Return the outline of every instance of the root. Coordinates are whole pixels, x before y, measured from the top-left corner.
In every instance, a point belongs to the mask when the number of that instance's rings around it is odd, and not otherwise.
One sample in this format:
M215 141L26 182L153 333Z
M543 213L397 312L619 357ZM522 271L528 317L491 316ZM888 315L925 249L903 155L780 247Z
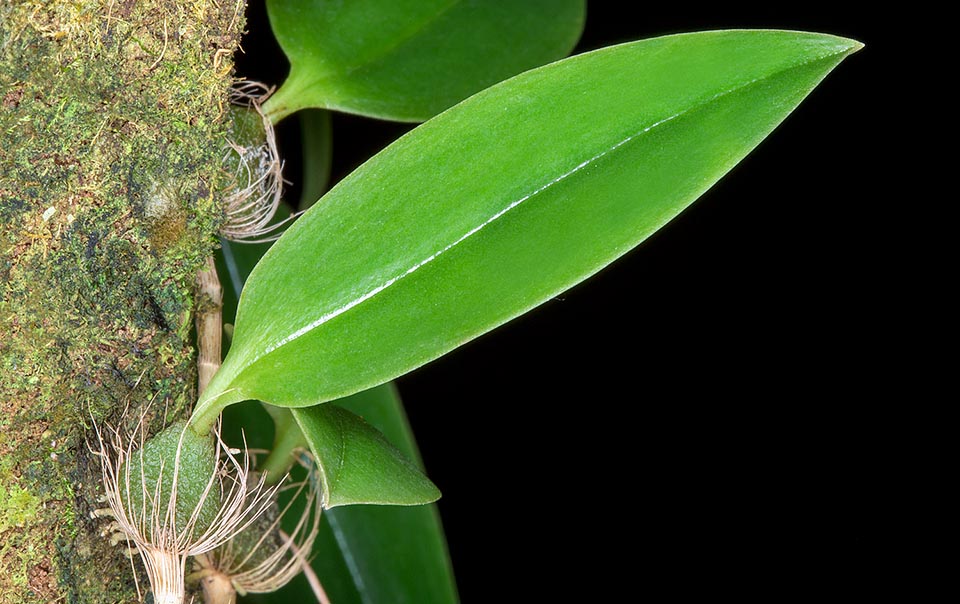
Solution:
M283 164L279 157L273 125L262 112L261 105L274 90L258 82L243 81L235 85L231 93L230 103L248 107L257 113L261 120L266 140L262 144L249 146L228 141L228 149L223 159L225 165L236 165L231 186L223 202L225 222L221 229L221 235L232 242L258 243L276 240L282 233L282 228L299 214L295 214L275 224L271 224L280 202L283 184L282 168Z
M284 586L301 572L308 573L312 588L322 604L330 604L309 566L310 553L318 533L321 514L319 484L311 456L305 455L300 458L300 464L309 471L304 481L285 484L290 478L280 482L284 489L296 489L290 500L269 525L263 528L257 527L261 534L241 543L235 539L217 549L195 559L203 576L218 576L227 578L234 591L239 594L272 592ZM294 504L299 500L303 501L304 509L289 535L282 530L281 523ZM214 599L207 598L208 604L229 600L221 593L224 589L222 581L211 581L203 580L205 594L209 586L218 593ZM265 548L273 548L264 555Z
M186 557L201 554L217 548L248 527L268 508L275 494L277 487L265 488L263 480L249 481L250 459L246 454L240 461L231 454L219 435L219 421L215 431L216 460L201 497L187 521L178 520L176 511L178 479L183 441L181 436L172 468L163 468L164 460L160 460L160 477L154 482L143 474L144 417L147 411L140 415L132 434L124 435L117 429L107 426L102 430L94 421L97 448L90 447L100 459L106 496L111 511L95 510L93 516L114 518L108 528L116 528L121 538L133 543L147 571L155 602L167 604L183 604ZM201 508L212 496L220 505L210 526L198 526ZM164 471L172 471L172 485L165 505L162 475ZM139 453L141 472L132 474L130 461ZM139 493L139 509L127 509L127 504L138 500L133 493Z

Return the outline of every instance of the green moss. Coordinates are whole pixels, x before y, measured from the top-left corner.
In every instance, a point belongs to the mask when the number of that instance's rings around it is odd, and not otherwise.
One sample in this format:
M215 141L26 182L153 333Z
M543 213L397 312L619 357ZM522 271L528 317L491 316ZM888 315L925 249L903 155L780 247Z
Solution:
M125 407L134 418L145 408L151 429L185 413L195 398L195 359L191 338L195 274L215 245L221 214L217 193L223 186L221 141L226 141L225 106L231 66L230 58L243 25L243 3L159 0L108 3L80 0L73 2L0 2L0 275L0 461L0 527L4 527L0 559L0 604L66 601L91 603L133 601L136 597L129 561L99 535L104 522L91 520L90 511L102 506L99 462L86 448L91 416L100 423L115 422ZM150 194L162 188L166 197L158 207Z
M0 511L0 534L10 528L24 526L35 519L41 502L39 498L14 484L9 490L0 488L0 500L6 500Z
M0 460L0 538L3 538L5 532L13 528L22 528L36 519L41 503L41 499L22 487L10 471L11 464L9 460Z
M10 459L1 459L0 464L0 544L0 558L7 570L7 579L13 585L21 589L28 584L29 569L37 560L37 549L23 539L24 529L34 524L38 519L42 504L42 499L22 486L21 480L13 471L13 465Z

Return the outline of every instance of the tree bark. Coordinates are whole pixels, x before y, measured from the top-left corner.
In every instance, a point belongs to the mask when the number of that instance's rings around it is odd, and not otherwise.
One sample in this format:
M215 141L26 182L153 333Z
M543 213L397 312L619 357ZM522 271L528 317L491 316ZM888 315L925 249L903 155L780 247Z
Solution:
M46 1L0 0L0 355L0 603L108 603L137 601L140 562L127 559L124 544L110 546L104 519L91 519L91 512L103 507L99 460L87 449L93 421L116 425L145 410L153 430L188 411L195 401L197 372L192 330L197 272L212 252L222 216L217 192L226 184L220 165L225 143L225 104L232 75L232 57L243 27L243 0L104 0ZM139 591L147 590L141 574Z

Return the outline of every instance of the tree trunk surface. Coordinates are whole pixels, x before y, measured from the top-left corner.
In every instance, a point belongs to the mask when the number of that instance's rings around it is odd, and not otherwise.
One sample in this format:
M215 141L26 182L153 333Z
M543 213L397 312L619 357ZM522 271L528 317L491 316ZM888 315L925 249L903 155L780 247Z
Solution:
M213 249L223 214L218 196L228 177L220 167L225 147L225 105L232 76L232 57L244 24L244 0L0 0L0 354L0 604L68 602L84 604L134 602L147 590L139 559L129 561L125 542L111 546L106 519L92 519L91 512L104 506L99 458L90 451L93 424L128 425L144 411L152 431L191 408L196 398L196 359L192 333L196 275Z

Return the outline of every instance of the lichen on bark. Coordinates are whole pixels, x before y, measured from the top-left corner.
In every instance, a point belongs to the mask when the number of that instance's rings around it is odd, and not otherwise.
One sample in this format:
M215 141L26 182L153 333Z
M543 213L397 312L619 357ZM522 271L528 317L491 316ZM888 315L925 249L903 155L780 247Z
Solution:
M226 185L221 165L225 139L225 104L232 75L232 57L243 27L243 0L107 0L39 1L0 0L0 391L0 603L80 602L93 604L137 601L131 562L102 536L103 521L90 519L90 511L103 506L99 463L86 446L91 420L117 422L124 408L147 409L154 431L167 419L182 417L195 400L196 374L191 330L196 274L214 247L222 213L217 193Z

